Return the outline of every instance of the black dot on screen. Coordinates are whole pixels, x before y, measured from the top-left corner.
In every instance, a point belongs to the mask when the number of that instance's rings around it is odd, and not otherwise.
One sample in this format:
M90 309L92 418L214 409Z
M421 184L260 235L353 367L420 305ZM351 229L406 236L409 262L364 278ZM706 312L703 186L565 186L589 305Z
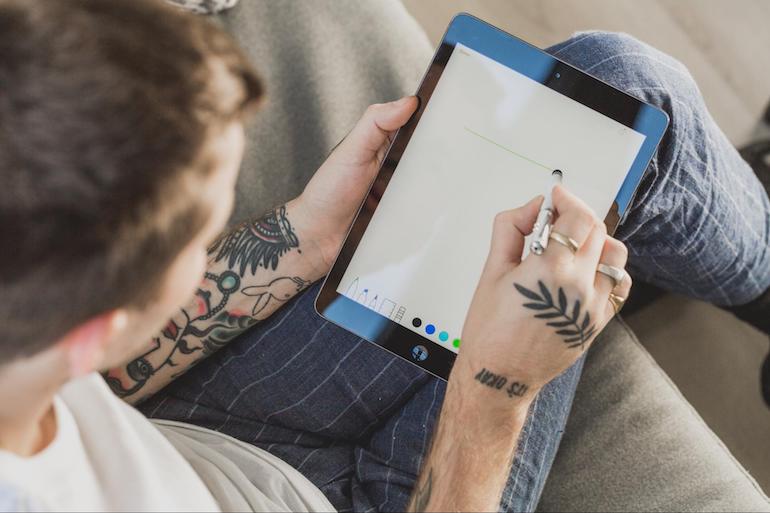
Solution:
M415 327L420 327L422 323L422 321L420 318L416 317L412 319L412 325Z

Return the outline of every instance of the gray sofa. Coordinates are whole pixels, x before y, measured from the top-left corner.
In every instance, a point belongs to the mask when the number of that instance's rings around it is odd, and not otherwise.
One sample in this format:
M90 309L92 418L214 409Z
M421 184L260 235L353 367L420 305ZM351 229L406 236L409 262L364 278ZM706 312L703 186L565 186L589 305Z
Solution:
M239 182L238 197L233 223L296 196L318 166L370 103L389 100L414 92L433 51L421 29L400 3L384 0L242 0L238 6L216 18L238 40L266 80L269 100L249 130L249 143ZM625 323L614 320L591 350L563 440L539 506L542 511L686 511L770 511L770 502L754 481L707 426L638 342Z

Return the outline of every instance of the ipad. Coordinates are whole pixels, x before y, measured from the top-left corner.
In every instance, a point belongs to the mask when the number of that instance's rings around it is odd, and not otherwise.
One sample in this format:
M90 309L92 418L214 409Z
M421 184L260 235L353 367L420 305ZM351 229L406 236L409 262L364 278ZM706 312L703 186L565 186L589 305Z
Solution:
M626 213L637 186L669 122L665 113L468 14L454 17L418 89L419 108L407 124L397 132L377 176L316 299L316 308L321 316L445 380L462 345L461 334L464 320L488 253L495 213L520 206L545 190L553 170L562 169L565 186L605 217L611 232Z

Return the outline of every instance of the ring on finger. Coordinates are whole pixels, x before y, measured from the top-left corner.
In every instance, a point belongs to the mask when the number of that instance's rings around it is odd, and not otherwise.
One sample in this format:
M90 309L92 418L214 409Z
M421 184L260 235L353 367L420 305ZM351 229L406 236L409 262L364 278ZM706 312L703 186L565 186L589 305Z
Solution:
M597 267L597 272L602 274L610 278L613 282L613 288L618 286L625 278L627 274L625 270L621 268L602 263L599 263Z
M611 304L616 315L620 312L624 305L626 299L614 293L610 293L608 299Z
M553 240L558 243L566 247L574 254L579 250L580 246L578 242L571 238L561 233L553 230L550 234L549 239Z

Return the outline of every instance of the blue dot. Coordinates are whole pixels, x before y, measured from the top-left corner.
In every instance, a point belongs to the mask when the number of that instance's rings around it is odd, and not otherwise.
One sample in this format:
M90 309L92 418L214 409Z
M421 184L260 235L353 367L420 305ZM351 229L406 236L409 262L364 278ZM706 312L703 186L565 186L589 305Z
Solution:
M425 328L426 333L431 334L433 334L434 333L436 329L434 325L432 324L428 324Z
M438 336L439 338L442 342L446 342L447 341L449 336L447 332L445 331L441 331Z

